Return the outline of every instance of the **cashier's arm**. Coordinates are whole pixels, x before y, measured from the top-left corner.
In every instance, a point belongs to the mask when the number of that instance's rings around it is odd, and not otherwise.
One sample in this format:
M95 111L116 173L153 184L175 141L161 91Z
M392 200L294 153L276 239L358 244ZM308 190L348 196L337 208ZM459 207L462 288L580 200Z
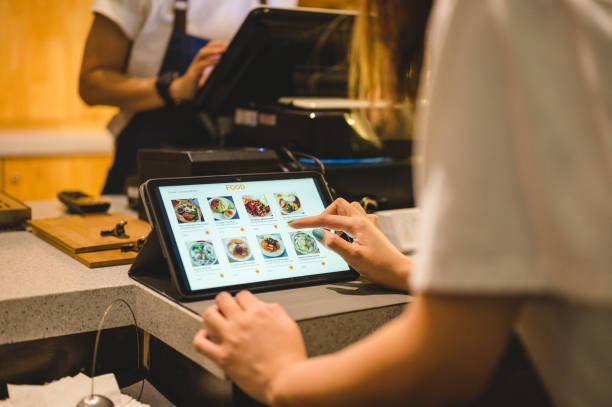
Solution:
M96 13L85 47L79 79L79 93L82 99L89 105L110 105L133 111L139 111L157 108L164 105L155 88L156 77L137 77L126 74L127 64L132 42L115 22L100 14ZM184 100L193 98L198 87L203 84L203 73L206 67L216 64L221 53L225 51L228 43L219 41L210 41L205 47L201 48L184 75L173 81L169 90L172 97L177 100Z
M436 295L418 295L403 314L366 338L335 354L306 359L299 328L277 305L265 304L248 292L241 292L234 299L225 292L217 297L217 306L206 311L203 318L207 328L196 335L194 342L197 350L216 361L239 386L259 400L274 406L354 406L391 405L429 406L466 401L475 397L483 387L505 348L520 306L520 300L508 298L459 297ZM208 339L209 333L216 338L215 343Z

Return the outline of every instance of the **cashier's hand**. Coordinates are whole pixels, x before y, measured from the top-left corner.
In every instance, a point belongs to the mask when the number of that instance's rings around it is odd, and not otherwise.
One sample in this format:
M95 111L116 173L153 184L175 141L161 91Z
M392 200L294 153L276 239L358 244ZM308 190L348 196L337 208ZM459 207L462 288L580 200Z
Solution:
M288 224L294 228L322 228L345 232L351 235L355 241L350 243L328 230L318 229L313 230L313 235L325 245L339 254L357 271L371 281L387 287L404 291L408 291L408 276L412 267L412 261L398 250L377 227L377 219L375 215L368 215L358 202L349 203L341 198L336 200L319 215L295 220ZM321 231L324 235L319 239Z
M207 330L200 330L192 340L196 350L216 362L240 388L256 399L266 404L271 402L271 391L275 379L282 374L283 370L306 359L306 352L300 330L296 324L280 305L264 303L247 291L241 291L233 298L229 293L223 292L216 296L216 305L207 309L202 316Z
M181 76L177 78L171 83L169 91L174 100L189 100L193 99L198 88L202 86L213 68L218 62L221 56L228 46L228 42L224 41L211 41L199 50L185 73Z

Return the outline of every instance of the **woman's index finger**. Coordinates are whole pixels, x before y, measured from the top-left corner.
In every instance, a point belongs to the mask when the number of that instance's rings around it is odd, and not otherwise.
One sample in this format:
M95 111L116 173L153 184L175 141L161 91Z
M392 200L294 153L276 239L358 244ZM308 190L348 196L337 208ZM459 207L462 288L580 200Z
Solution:
M323 213L320 215L302 218L292 221L289 225L293 228L302 228L319 227L346 231L348 232L352 232L354 228L354 220L350 217Z

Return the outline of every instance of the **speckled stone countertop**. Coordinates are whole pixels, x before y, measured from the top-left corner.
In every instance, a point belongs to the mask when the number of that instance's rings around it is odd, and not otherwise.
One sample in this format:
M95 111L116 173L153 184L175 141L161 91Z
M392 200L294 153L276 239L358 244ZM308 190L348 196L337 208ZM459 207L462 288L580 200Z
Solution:
M156 337L219 377L224 376L217 366L194 351L191 344L192 337L201 326L201 319L198 313L213 302L209 301L188 304L188 308L167 298L131 279L128 275L129 266L120 266L90 269L27 231L0 232L0 345L91 331L95 330L105 308L115 299L123 298L134 307L138 326ZM308 350L311 355L333 352L364 336L401 312L402 306L411 299L407 295L386 291L364 281L324 285L256 294L263 300L280 303L298 323L302 330ZM56 201L27 202L32 208L34 219L61 215L62 206ZM131 314L120 304L109 315L105 323L106 328L132 324ZM126 211L125 198L113 197L111 211Z

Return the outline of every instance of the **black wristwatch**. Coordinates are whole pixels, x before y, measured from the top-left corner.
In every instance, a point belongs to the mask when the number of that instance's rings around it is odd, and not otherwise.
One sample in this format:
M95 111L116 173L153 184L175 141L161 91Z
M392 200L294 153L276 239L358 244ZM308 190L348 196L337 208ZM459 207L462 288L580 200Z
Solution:
M159 95L164 101L166 105L172 106L178 103L172 97L169 90L171 83L179 76L178 72L166 72L159 76L154 84Z

